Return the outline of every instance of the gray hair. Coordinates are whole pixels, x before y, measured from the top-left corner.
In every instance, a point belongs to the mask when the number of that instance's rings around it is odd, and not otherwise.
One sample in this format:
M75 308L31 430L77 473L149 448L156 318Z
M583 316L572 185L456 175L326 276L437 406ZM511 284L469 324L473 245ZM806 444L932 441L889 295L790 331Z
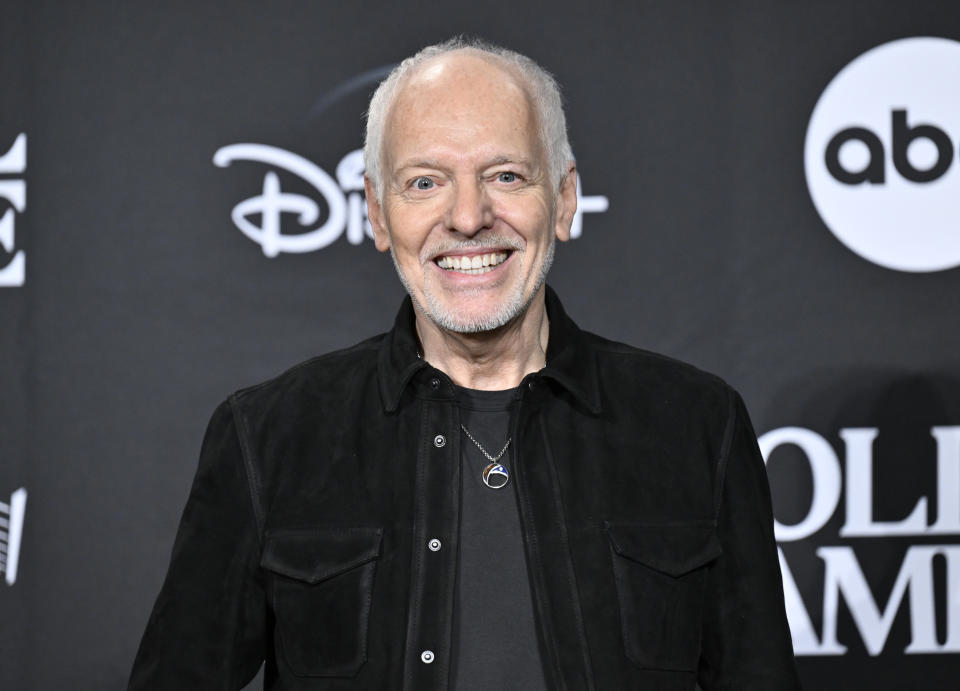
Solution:
M516 74L526 87L538 120L540 137L547 155L548 170L554 189L558 189L573 156L567 135L566 123L559 86L553 76L531 59L517 52L476 39L468 39L458 36L441 43L427 46L395 67L379 85L371 98L366 117L366 134L364 148L364 164L378 201L382 202L384 186L382 163L386 120L399 92L402 82L426 62L438 56L457 51L477 52L486 57L491 57Z

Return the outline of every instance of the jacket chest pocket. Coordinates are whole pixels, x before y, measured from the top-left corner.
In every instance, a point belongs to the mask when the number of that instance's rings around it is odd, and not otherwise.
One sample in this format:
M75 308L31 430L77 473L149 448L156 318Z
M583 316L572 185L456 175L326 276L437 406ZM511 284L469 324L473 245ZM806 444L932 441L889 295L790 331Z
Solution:
M276 643L278 651L294 674L306 677L350 677L355 675L366 660L367 628L376 566L381 547L382 529L365 527L319 527L288 529L267 533L260 566L268 571L268 587L276 622Z
M660 525L613 522L607 522L625 652L632 662L642 668L687 671L696 671L699 656L703 599L706 586L707 565L722 553L713 525L709 522Z

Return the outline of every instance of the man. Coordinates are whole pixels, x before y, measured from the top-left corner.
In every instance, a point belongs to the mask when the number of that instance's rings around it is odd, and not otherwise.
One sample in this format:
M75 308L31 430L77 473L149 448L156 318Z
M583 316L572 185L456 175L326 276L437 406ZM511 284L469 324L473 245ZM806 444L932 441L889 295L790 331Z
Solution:
M130 689L240 689L266 660L267 689L600 689L790 690L799 688L786 624L764 467L741 399L725 383L686 365L579 331L545 283L556 239L567 240L576 204L576 176L556 83L531 60L504 49L456 40L421 52L401 64L380 86L370 102L366 148L368 210L378 250L389 251L409 296L389 333L302 364L273 380L233 395L215 411L204 442L197 475L174 546L170 569L147 628L132 675Z

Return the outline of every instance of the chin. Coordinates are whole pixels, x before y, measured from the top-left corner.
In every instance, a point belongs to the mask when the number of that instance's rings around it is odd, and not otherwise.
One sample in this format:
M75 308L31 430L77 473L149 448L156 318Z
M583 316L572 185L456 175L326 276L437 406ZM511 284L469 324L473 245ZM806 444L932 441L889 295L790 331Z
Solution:
M456 305L457 300L439 300L429 293L425 295L426 307L423 311L438 327L450 332L468 334L490 332L505 326L522 314L529 303L521 293L502 299L487 307L479 309L464 308Z

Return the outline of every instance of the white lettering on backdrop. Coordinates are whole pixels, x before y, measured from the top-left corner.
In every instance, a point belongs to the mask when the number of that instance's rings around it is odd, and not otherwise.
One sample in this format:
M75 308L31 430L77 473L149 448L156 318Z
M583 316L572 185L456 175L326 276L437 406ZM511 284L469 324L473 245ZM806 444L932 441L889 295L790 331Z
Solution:
M26 489L21 487L12 493L8 503L0 501L0 573L3 573L5 582L11 586L16 582L19 562L19 557L27 495Z
M21 179L1 179L0 184L0 197L10 203L13 207L7 209L0 218L0 247L7 253L13 254L12 259L0 268L0 287L19 287L25 284L25 254L23 250L15 251L15 213L23 213L26 207L26 182ZM25 133L20 133L5 155L0 156L0 174L22 174L26 171L27 138Z
M263 163L277 170L293 174L309 184L325 202L328 212L325 222L313 228L321 214L321 208L313 197L282 191L279 177L274 169L265 173L260 194L246 199L235 205L231 214L232 221L244 235L260 246L266 257L275 257L282 253L306 253L326 248L345 234L349 244L360 245L365 237L372 238L372 231L368 220L363 181L364 169L362 150L358 149L347 153L336 166L336 179L314 163L297 154L280 148L254 143L242 143L224 146L215 152L212 162L219 167L226 167L237 160ZM581 196L578 176L578 207L571 230L571 238L582 236L583 213L603 213L609 209L608 197L601 195ZM282 214L293 214L304 231L297 233L283 233ZM259 226L252 218L259 217Z
M960 545L909 545L883 610L877 604L852 546L821 546L815 552L824 563L823 634L818 638L782 548L778 548L788 618L796 655L843 655L848 648L837 640L837 619L842 596L869 654L878 656L883 650L896 614L906 598L909 603L910 641L904 653L960 653ZM775 535L779 543L805 539L824 526L833 515L845 490L845 521L839 532L840 538L960 535L960 426L938 426L930 429L937 447L937 516L931 523L926 496L919 497L909 515L899 520L876 520L873 514L873 443L879 435L878 428L848 428L839 430L845 446L845 473L841 472L840 460L829 443L817 433L801 427L784 427L767 432L758 439L765 461L781 445L792 445L800 449L809 465L813 480L813 495L807 515L795 525L785 525L775 520ZM934 586L934 557L940 555L946 562L946 602L938 604L946 611L946 639L940 643L936 629L937 604Z

